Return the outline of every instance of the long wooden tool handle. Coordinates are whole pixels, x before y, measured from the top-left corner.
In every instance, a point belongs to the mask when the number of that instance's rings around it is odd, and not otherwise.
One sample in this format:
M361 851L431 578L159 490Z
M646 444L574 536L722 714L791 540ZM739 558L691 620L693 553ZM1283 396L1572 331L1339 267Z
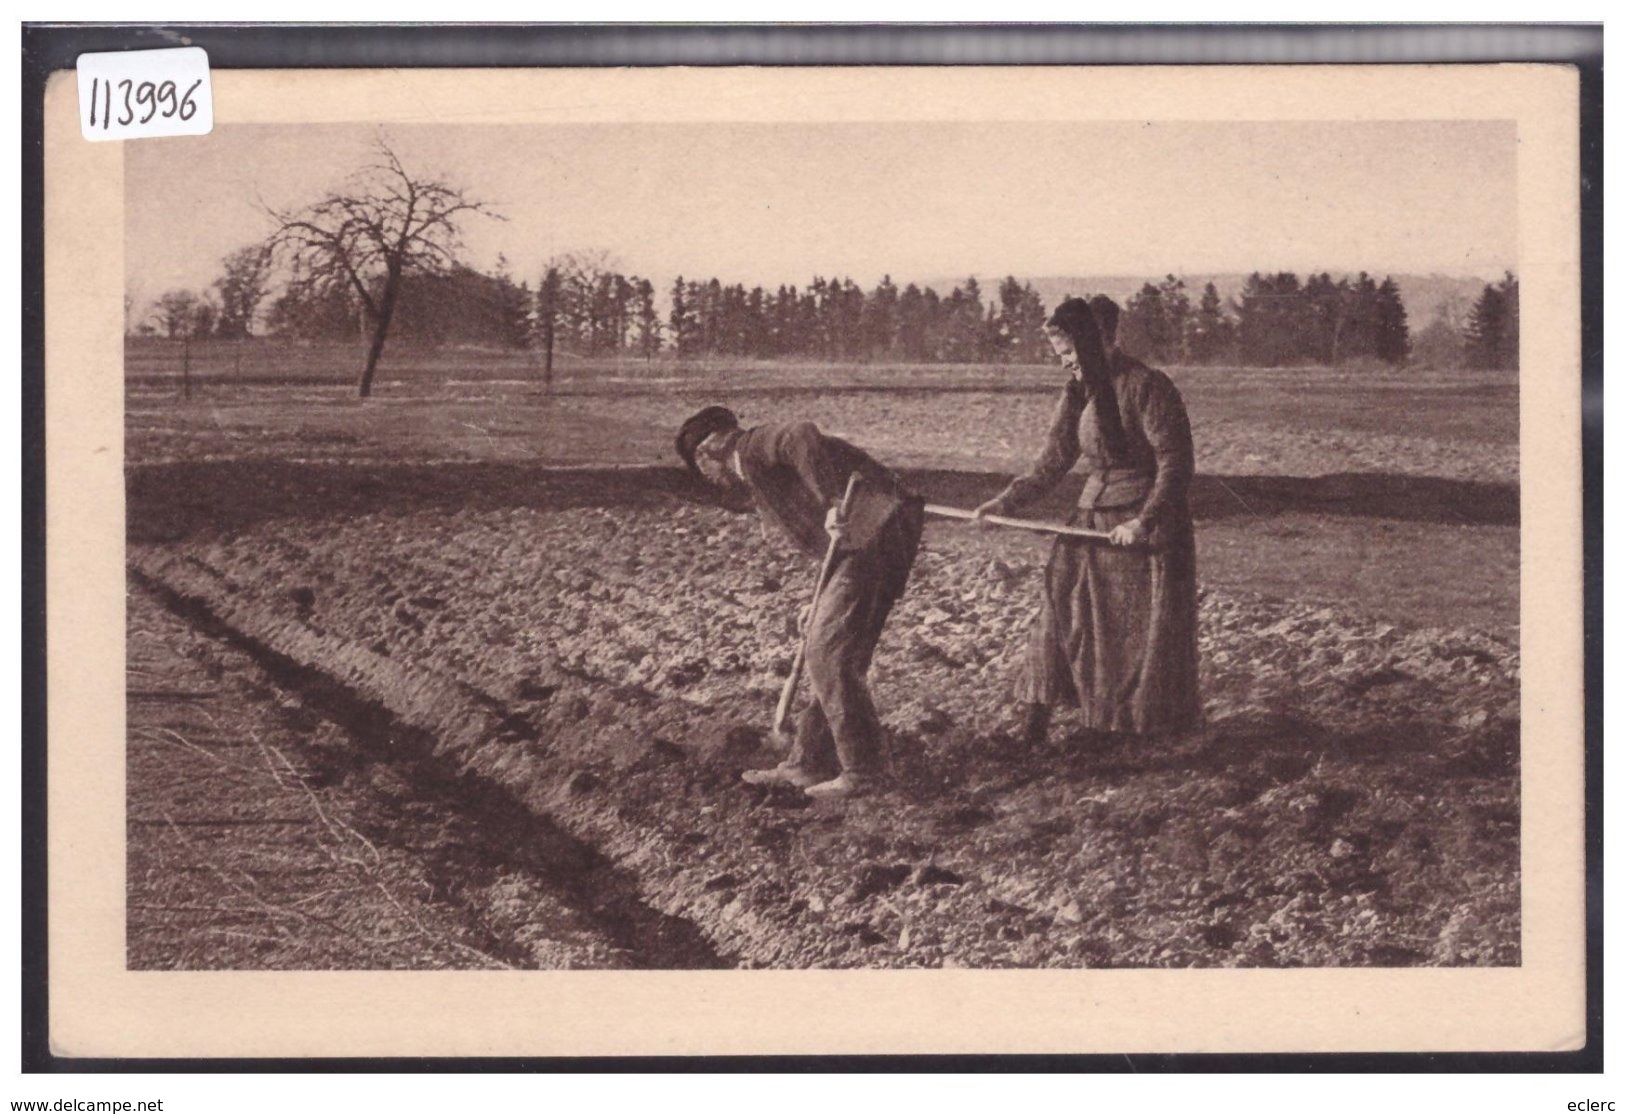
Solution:
M1032 532L1098 541L1110 541L1110 532L1084 528L1053 522L1017 518L987 513L981 520L996 525L1025 530ZM927 504L924 508L927 514L968 521L976 520L973 512L950 506Z
M792 665L775 712L773 727L775 734L782 734L798 686L804 663L808 632L803 628ZM838 551L839 538L832 535L817 578L809 607L809 612L815 609L834 564ZM850 504L860 480L859 473L853 472L850 476L840 504L840 516L845 518L850 508Z

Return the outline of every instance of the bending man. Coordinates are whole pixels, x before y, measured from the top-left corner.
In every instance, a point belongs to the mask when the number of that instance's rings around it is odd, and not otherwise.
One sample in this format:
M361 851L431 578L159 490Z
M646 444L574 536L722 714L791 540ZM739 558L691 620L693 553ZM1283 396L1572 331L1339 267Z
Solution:
M868 687L867 674L885 620L905 589L923 529L923 500L909 493L889 470L846 441L822 434L812 422L771 423L743 430L732 411L712 405L691 416L677 435L677 451L688 467L719 488L747 491L765 521L776 524L803 553L822 560L832 536L838 539L838 556L814 610L803 619L807 640L805 667L812 700L798 721L791 754L777 767L743 773L751 784L796 786L814 797L838 797L873 789L881 773L883 730ZM851 473L861 478L845 520L837 512Z

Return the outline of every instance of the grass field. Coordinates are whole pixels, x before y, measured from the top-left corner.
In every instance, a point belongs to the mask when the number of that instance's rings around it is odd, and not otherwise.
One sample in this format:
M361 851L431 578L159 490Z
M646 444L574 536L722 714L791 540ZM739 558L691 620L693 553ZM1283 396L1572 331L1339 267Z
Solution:
M1058 372L1048 367L691 365L561 361L549 392L525 355L388 352L372 400L350 397L350 350L201 347L183 399L172 345L138 341L128 355L127 450L131 563L144 590L204 615L306 686L319 675L388 717L386 736L418 738L412 762L434 761L558 825L628 874L651 911L693 927L723 961L746 965L1361 965L1518 962L1518 453L1516 375L1230 368L1173 369L1195 428L1203 682L1210 727L1194 739L1100 752L1011 753L1004 729L1010 675L1046 550L1034 538L932 525L915 579L876 656L876 696L893 734L899 790L885 805L806 810L737 785L738 768L765 760L760 734L791 647L784 630L812 574L742 517L711 503L676 472L670 435L696 405L725 401L747 421L809 417L899 468L933 500L967 505L997 489L1035 450L1052 406ZM643 946L639 963L662 965L660 946Z

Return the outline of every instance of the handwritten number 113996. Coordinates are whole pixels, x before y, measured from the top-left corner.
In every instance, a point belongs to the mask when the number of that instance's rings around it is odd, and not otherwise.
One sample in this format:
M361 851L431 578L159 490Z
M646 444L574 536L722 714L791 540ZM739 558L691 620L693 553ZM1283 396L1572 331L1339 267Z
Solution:
M160 82L123 80L116 82L95 77L92 82L89 104L89 127L106 130L115 122L122 127L137 124L146 124L158 116L190 121L198 109L193 97L203 79L197 79L182 93L174 81L166 80ZM121 103L122 111L114 118L115 103ZM115 99L115 86L119 95Z

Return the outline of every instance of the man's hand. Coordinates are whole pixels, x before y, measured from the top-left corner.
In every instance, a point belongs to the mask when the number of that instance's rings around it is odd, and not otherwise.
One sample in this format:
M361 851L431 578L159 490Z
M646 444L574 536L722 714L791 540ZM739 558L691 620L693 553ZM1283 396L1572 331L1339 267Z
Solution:
M813 604L809 603L801 609L797 620L796 629L796 635L804 635L808 628L812 616L813 608Z
M986 516L992 514L1000 514L1004 512L996 498L985 502L973 509L971 521L984 529L991 529L994 524L988 522Z
M1111 544L1119 546L1134 545L1144 541L1148 532L1146 528L1139 518L1133 518L1112 529L1109 536Z
M827 532L832 539L839 538L845 531L848 522L842 515L840 505L829 507L826 515L825 526Z

